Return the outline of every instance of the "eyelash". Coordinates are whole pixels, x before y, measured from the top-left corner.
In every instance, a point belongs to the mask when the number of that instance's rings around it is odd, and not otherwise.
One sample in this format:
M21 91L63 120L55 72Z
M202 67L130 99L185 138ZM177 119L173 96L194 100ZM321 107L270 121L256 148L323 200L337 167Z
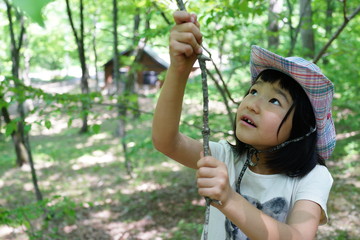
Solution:
M256 89L251 89L249 92L249 94L253 95L258 92L257 91Z
M281 104L279 100L275 98L272 98L269 102L273 103L273 104L281 106ZM276 101L279 103L276 104L272 101Z

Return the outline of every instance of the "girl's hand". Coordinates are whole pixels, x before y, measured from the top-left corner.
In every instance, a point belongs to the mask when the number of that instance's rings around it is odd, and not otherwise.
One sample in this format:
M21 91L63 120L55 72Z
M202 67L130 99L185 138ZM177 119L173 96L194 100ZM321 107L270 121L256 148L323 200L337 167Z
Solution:
M170 33L170 54L171 64L179 73L190 72L191 69L197 58L197 55L202 52L201 44L202 40L202 35L200 32L200 26L197 20L197 16L184 11L176 11L173 15L176 25L172 29Z
M227 202L234 192L231 187L229 183L228 171L226 165L222 162L210 156L206 157L202 157L197 164L198 168L197 173L197 181L198 191L201 196L208 197L212 199L221 201L223 208ZM211 204L216 207L221 207L217 204Z

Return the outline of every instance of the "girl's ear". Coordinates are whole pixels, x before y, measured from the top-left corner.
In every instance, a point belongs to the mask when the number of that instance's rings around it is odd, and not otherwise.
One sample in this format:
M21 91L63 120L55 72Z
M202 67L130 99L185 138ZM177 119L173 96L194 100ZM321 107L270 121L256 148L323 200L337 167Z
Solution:
M200 158L203 158L204 156L204 151L201 151L200 154Z

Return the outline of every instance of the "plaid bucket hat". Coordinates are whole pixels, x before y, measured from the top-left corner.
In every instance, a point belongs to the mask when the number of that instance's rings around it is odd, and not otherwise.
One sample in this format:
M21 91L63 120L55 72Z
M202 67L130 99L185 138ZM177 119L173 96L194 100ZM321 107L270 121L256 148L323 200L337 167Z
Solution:
M250 65L252 84L254 83L261 72L267 69L272 69L280 71L290 76L300 84L305 91L312 105L316 119L317 135L317 152L324 160L328 160L335 147L336 137L335 129L331 114L331 107L334 91L334 87L332 83L321 71L317 65L302 58L298 57L289 57L285 58L269 51L258 46L252 46L251 51L251 56Z

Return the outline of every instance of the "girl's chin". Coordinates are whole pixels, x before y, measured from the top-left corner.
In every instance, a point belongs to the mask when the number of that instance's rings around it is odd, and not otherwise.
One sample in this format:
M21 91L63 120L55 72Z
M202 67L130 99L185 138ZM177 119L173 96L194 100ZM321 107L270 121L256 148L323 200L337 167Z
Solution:
M241 142L245 144L249 145L257 150L262 151L270 149L275 146L277 145L271 146L267 146L259 145L259 143L251 140L251 139L246 138L245 136L237 135L236 134L237 139Z

